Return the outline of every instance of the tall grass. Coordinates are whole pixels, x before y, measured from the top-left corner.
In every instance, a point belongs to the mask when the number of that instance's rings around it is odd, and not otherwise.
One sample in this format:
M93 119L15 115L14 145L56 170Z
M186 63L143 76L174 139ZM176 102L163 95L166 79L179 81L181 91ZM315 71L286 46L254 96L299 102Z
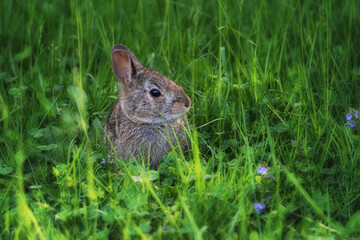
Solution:
M345 116L351 108L360 109L360 22L358 1L263 1L170 1L18 1L4 0L0 6L0 239L151 239L263 239L355 238L360 236L360 151L359 128L346 126ZM191 98L193 104L187 120L191 123L191 154L185 155L174 152L164 157L159 169L149 169L146 163L129 163L118 160L122 170L101 162L104 155L99 133L118 96L119 86L112 73L110 51L117 42L130 48L144 65L159 71L181 85ZM263 213L256 213L252 203L261 203L266 205ZM260 164L270 170L267 176L256 173Z

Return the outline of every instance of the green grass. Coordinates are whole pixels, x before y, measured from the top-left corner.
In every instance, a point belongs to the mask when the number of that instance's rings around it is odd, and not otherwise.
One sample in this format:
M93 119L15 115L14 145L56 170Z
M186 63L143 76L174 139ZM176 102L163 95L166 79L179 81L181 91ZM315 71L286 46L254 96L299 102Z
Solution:
M314 238L347 239L360 237L360 153L359 126L352 128L345 125L345 117L351 107L360 109L360 30L359 1L294 1L249 1L81 1L19 1L3 0L0 7L0 239L90 239L193 239L310 239ZM134 52L142 64L159 71L181 85L193 101L188 120L191 124L192 153L187 156L173 152L163 158L163 162L157 170L149 169L145 163L126 163L119 161L122 170L100 163L103 155L99 132L118 96L119 87L111 68L111 46L118 43L125 45ZM260 164L266 164L275 180L270 180L256 173ZM263 214L257 214L253 208L254 201L267 203ZM263 200L271 195L270 201Z

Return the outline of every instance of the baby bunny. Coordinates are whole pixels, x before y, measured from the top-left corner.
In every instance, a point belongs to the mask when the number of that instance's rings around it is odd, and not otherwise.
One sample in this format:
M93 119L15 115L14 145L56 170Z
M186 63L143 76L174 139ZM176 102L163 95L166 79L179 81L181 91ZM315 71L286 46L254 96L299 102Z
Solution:
M112 49L112 61L113 71L116 77L121 83L122 87L120 96L106 123L101 134L102 140L110 151L116 156L118 154L122 159L127 161L132 159L141 160L142 156L146 161L150 158L150 166L157 167L163 155L166 155L171 149L170 140L175 148L179 143L182 150L186 150L188 142L187 136L184 130L185 122L184 115L189 109L192 102L182 88L169 79L155 71L149 68L143 67L132 52L124 46L120 45L115 45Z

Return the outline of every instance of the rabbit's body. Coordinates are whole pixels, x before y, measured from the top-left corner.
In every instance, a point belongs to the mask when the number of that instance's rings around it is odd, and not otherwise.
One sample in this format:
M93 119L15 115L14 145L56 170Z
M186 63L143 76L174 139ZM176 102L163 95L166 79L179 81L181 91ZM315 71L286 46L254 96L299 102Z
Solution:
M167 154L171 149L170 140L175 148L179 145L184 151L187 145L187 140L184 127L187 125L183 116L188 109L191 103L189 98L182 89L169 79L151 69L142 67L133 54L126 48L120 45L115 45L112 50L113 54L113 68L116 76L122 84L122 91L120 97L113 110L102 132L102 138L109 150L126 160L134 158L138 160L150 158L150 164L156 167L163 156Z
M183 127L187 125L186 124L183 118L177 120L174 124L167 128L163 125L155 124L143 124L135 123L128 119L122 111L120 102L117 103L104 128L102 134L104 143L105 142L106 132L110 141L107 145L109 150L112 148L111 143L116 151L124 160L129 160L134 156L141 158L142 155L147 162L148 153L150 153L150 162L152 166L157 166L162 157L172 150L167 136L170 135L173 146L177 146L177 139L180 143L180 147L184 150L186 146L186 141ZM176 134L176 139L173 133L173 130Z

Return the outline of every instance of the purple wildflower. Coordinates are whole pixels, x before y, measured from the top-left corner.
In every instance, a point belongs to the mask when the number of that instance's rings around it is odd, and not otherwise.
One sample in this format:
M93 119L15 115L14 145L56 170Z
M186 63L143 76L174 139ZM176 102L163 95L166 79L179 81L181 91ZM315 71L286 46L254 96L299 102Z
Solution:
M353 117L351 113L348 113L346 116L346 120L348 120L348 121L352 119L352 117Z
M358 119L358 111L356 111L356 113L354 115L355 119Z
M254 210L258 213L263 213L264 210L266 206L264 205L266 204L260 203L253 203Z
M275 177L271 176L266 177L272 181L276 180L275 179Z
M345 125L349 125L351 128L356 126L356 123L351 121L352 122L348 121L347 122Z
M268 170L268 169L265 168L267 167L259 166L258 170L257 168L257 173L259 174L266 175Z
M103 157L101 163L101 164L105 164L107 162Z
M265 200L265 201L269 201L271 197L272 196L268 196Z

